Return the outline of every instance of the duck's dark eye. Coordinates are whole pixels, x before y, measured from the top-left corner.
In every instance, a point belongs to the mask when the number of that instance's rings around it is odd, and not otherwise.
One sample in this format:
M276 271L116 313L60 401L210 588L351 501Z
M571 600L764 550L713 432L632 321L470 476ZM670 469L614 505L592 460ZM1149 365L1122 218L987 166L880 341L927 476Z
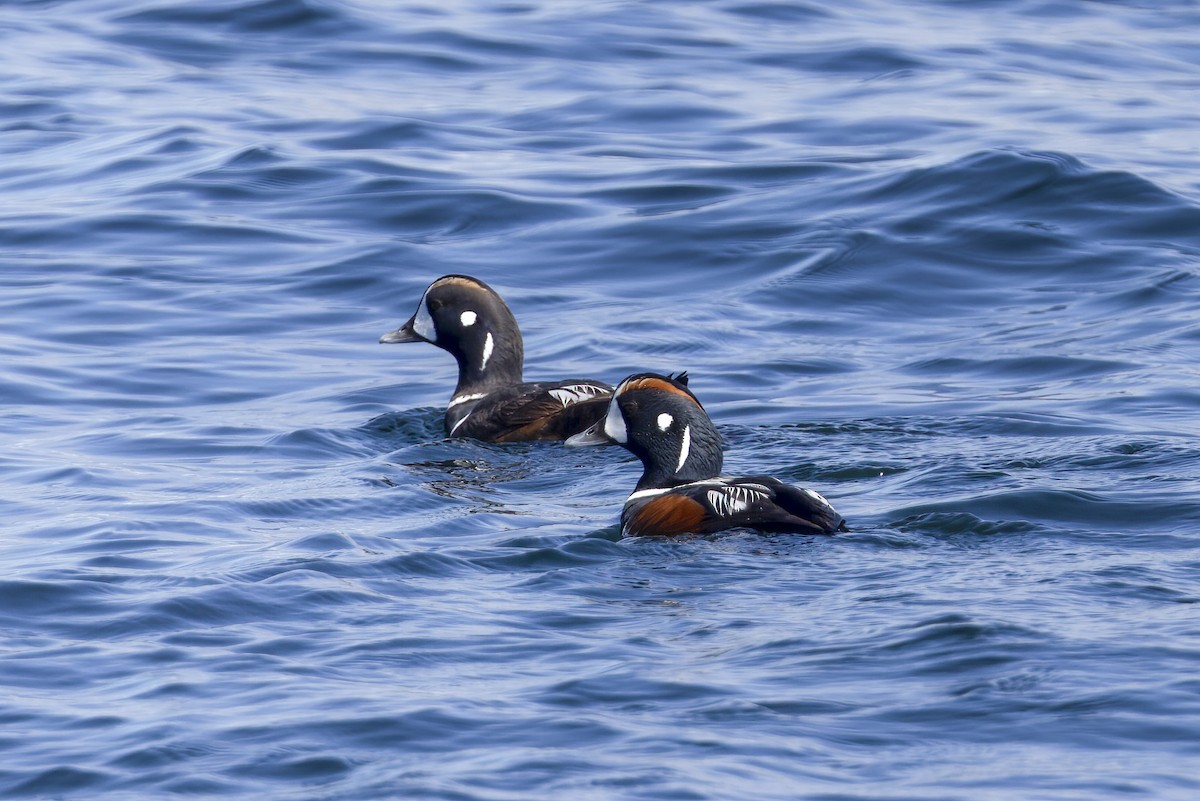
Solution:
M445 304L443 300L435 298L430 298L427 303L430 311L435 312L441 309Z

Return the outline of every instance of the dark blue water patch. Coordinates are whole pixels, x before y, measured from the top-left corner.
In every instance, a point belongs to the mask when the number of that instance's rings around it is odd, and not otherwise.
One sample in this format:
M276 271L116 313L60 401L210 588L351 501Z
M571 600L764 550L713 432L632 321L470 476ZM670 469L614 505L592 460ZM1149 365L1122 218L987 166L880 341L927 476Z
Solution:
M1161 431L1196 434L1195 410L1200 407L1200 393L1191 388L1168 385L1163 387L1142 386L1137 396L1124 396L1106 397L1085 402L1084 406L1092 408L1094 414L1131 419L1142 418L1146 422L1130 427L1130 431Z
M446 431L443 424L444 410L430 407L406 410L401 412L391 412L372 418L361 426L359 430L372 437L385 437L390 444L418 444L435 439Z
M457 74L468 75L473 73L492 74L497 68L496 59L485 54L440 48L436 39L418 43L390 42L385 46L368 49L341 46L337 44L326 44L316 56L297 57L293 52L280 57L279 67L307 71L322 63L328 64L331 68L338 69L351 62L360 66L375 64L380 68L396 73L415 72L441 76Z
M1167 441L1133 440L1112 442L1107 441L1077 450L1073 448L1064 449L1056 447L1046 452L1031 453L1016 458L1001 456L1000 466L1006 469L1018 470L1039 469L1063 471L1083 471L1098 470L1109 474L1112 481L1125 473L1141 482L1150 481L1172 482L1191 478L1196 450L1188 446Z
M156 212L136 213L113 212L75 218L68 226L56 218L33 220L6 229L3 239L11 247L23 249L45 245L53 241L57 246L72 245L80 247L86 246L92 252L107 250L122 251L127 247L130 238L135 236L148 248L157 238L159 247L178 242L180 226L192 227L196 235L185 247L196 252L217 251L233 247L249 247L271 243L274 247L287 246L287 239L294 244L312 244L320 239L308 232L296 231L290 234L283 233L273 227L243 221L223 220L193 220L185 223L182 216Z
M1010 376L1033 385L1048 381L1060 381L1066 379L1090 379L1110 373L1130 370L1136 366L1132 363L1079 358L1044 356L1030 356L1019 358L976 360L966 358L925 360L902 367L906 371L919 375L953 375L960 378L969 375L985 376L990 380L995 380L999 377Z
M112 597L115 591L105 583L96 581L54 582L19 580L8 580L0 588L0 595L4 600L5 615L9 626L17 626L20 619L34 619L41 617L73 619L82 616L99 615L104 599Z
M620 537L614 526L612 529L594 531L580 539L576 533L565 539L562 535L546 537L546 541L526 535L518 539L496 545L486 553L476 555L472 560L473 564L489 569L507 573L524 571L536 574L535 582L548 572L568 568L578 568L609 561L620 556L623 552L614 542ZM564 624L561 619L541 621L548 627ZM572 628L581 624L579 619L569 623Z
M1097 170L1066 154L993 151L975 154L953 164L904 172L893 182L876 190L889 199L903 197L918 207L959 208L967 214L952 215L959 220L975 217L1012 219L1019 208L1021 217L1059 228L1074 225L1087 230L1100 229L1106 242L1122 238L1194 240L1195 222L1200 212L1194 205L1140 177L1126 172ZM1141 213L1132 216L1117 210L1137 207ZM1102 227L1094 224L1103 219Z
M93 792L108 783L110 775L99 771L91 771L64 766L45 771L27 780L11 786L7 791L15 797L44 797L48 794L57 794L82 791Z
M106 37L109 42L139 49L166 60L198 67L213 67L245 58L246 53L236 45L240 37L267 38L281 43L298 39L318 40L331 36L343 37L357 33L363 24L349 14L347 10L305 0L252 0L230 4L223 8L188 9L175 6L150 7L130 13L123 9L109 16L106 21L112 30Z
M1128 601L1150 601L1158 604L1167 603L1194 604L1200 602L1200 597L1186 590L1180 589L1182 575L1166 576L1160 572L1143 566L1117 566L1091 572L1086 576L1096 582L1095 589L1101 592L1109 592Z
M432 25L416 31L409 38L409 43L416 48L427 48L448 53L475 53L482 63L491 65L494 70L496 64L508 61L514 62L546 56L547 52L545 39L522 36L518 34L502 35L495 33L466 32L437 25Z
M1187 531L1200 517L1200 511L1185 498L1140 495L1135 496L1105 495L1074 489L1061 490L1014 490L977 496L965 496L899 509L895 512L907 516L952 510L956 514L964 510L976 515L1013 520L1034 520L1060 525L1072 525L1088 530L1137 533L1160 530L1173 531Z
M487 152L491 149L511 142L511 133L491 128L414 118L388 117L357 119L351 122L325 121L319 123L307 122L300 124L273 121L264 125L264 131L275 132L296 127L310 138L306 142L309 146L329 151L339 163L366 174L382 177L409 178L415 187L437 181L455 181L459 175L448 163L437 170L432 166L387 158L387 154L398 149L452 149L457 152ZM378 156L356 155L353 151L380 151Z
M586 211L575 204L556 202L542 202L513 192L483 187L465 187L459 192L430 192L401 187L390 188L378 181L375 185L362 188L362 193L372 196L371 208L380 230L389 230L393 236L409 241L425 243L451 237L491 236L514 227L539 226L587 215ZM336 200L324 205L331 210L345 200Z
M290 297L318 300L325 320L341 335L349 334L345 327L350 324L369 325L368 318L380 304L380 298L396 297L395 319L378 323L385 326L394 322L396 328L402 322L399 318L413 311L404 307L411 303L414 307L419 295L410 300L404 297L403 288L395 285L394 278L398 270L403 272L403 266L418 258L414 252L420 248L409 243L394 242L380 247L336 249L318 263L302 263L276 278L275 288ZM310 307L298 309L295 326L310 325L314 314ZM363 332L352 332L355 340L364 345L377 343L378 335L372 340ZM438 265L430 264L430 272L440 272ZM331 303L335 298L344 301L345 305Z
M733 113L696 100L690 93L663 93L655 98L646 97L641 91L575 101L561 106L513 115L502 122L505 127L524 132L556 130L567 128L595 129L597 121L603 120L602 129L615 132L633 132L651 129L664 133L684 133L718 121L736 118Z
M290 36L299 34L324 36L336 33L344 34L350 30L345 24L349 19L346 13L336 13L333 7L308 0L263 0L259 2L244 2L228 4L226 8L183 8L176 6L157 8L148 8L110 19L112 23L160 26L164 24L174 24L183 27L224 29L230 33L255 33L283 32ZM342 24L333 27L334 21Z
M270 149L256 147L232 155L221 166L168 182L143 188L141 192L183 193L207 203L259 201L281 196L290 201L303 190L321 194L347 190L349 186L343 173L335 170L293 166L287 159Z
M332 458L344 458L350 456L370 456L380 452L382 444L376 438L363 435L362 431L349 431L337 429L309 429L291 432L274 438L268 447L273 451L281 451L289 455L291 459L326 461ZM379 427L372 426L365 431L391 434L403 430L397 426ZM440 426L435 427L431 422L417 423L421 434L433 434Z
M594 192L593 197L605 202L627 206L636 206L638 214L668 213L688 209L695 209L714 204L734 193L732 187L724 186L679 184L674 182L667 184L633 186L621 189Z
M806 3L753 2L749 3L732 4L723 9L727 13L765 20L769 22L798 22L823 19L830 17L832 12L822 8L818 5Z
M203 158L216 147L202 129L193 125L168 125L154 130L113 131L103 149L92 148L78 159L59 168L65 173L62 177L83 186L97 184L108 187L117 186L123 191L104 193L119 196L143 191L147 185L168 175L175 176L189 158ZM15 188L21 188L21 183L14 183Z
M750 59L755 64L792 70L828 74L848 73L863 77L877 76L903 70L919 70L926 66L924 61L895 48L875 47L848 48L841 44L825 50L810 50L806 52L775 53Z

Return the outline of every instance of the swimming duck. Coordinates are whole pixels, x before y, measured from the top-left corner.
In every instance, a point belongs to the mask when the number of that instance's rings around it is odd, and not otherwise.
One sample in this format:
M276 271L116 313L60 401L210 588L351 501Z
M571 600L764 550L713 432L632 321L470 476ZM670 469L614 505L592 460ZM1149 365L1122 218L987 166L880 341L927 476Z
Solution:
M688 387L686 373L675 377L643 372L624 379L612 395L603 419L565 442L569 447L614 442L633 452L643 463L644 472L625 504L621 516L622 533L627 536L669 536L687 533L710 533L732 528L747 527L764 531L827 534L845 530L844 520L821 495L764 475L720 477L723 461L721 437L701 404Z
M445 414L445 429L448 435L497 442L540 440L562 440L587 428L604 415L613 387L603 382L582 379L529 383L523 381L523 340L514 316L500 296L483 281L464 275L445 275L428 285L413 316L403 326L380 337L380 343L428 342L453 354L459 365L458 382Z

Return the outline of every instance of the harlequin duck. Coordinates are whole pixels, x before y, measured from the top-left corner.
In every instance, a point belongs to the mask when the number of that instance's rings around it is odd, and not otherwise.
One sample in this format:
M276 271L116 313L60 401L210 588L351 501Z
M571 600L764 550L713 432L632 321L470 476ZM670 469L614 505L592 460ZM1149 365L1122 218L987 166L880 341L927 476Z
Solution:
M584 430L604 416L612 386L593 380L523 383L523 342L516 320L502 298L483 281L464 275L447 275L436 280L426 289L412 318L398 329L381 336L380 343L428 342L453 354L459 365L458 383L445 413L446 434L495 442L562 439Z
M620 383L609 402L605 418L565 442L569 446L616 442L635 454L643 463L644 473L626 502L621 515L622 533L627 536L709 533L744 526L764 531L827 534L846 530L844 520L823 497L813 491L794 487L770 476L719 477L723 461L721 437L695 395L688 389L686 372L676 377L647 373L632 375Z

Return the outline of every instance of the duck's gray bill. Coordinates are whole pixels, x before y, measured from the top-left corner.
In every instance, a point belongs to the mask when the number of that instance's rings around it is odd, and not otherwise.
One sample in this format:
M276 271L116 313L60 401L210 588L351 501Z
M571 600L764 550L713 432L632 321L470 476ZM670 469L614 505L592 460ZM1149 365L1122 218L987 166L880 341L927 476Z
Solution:
M424 341L413 331L413 321L409 320L403 326L380 337L379 342L382 344L391 344Z
M576 447L611 444L612 440L603 432L604 419L601 419L587 429L566 439L563 443L569 447Z

